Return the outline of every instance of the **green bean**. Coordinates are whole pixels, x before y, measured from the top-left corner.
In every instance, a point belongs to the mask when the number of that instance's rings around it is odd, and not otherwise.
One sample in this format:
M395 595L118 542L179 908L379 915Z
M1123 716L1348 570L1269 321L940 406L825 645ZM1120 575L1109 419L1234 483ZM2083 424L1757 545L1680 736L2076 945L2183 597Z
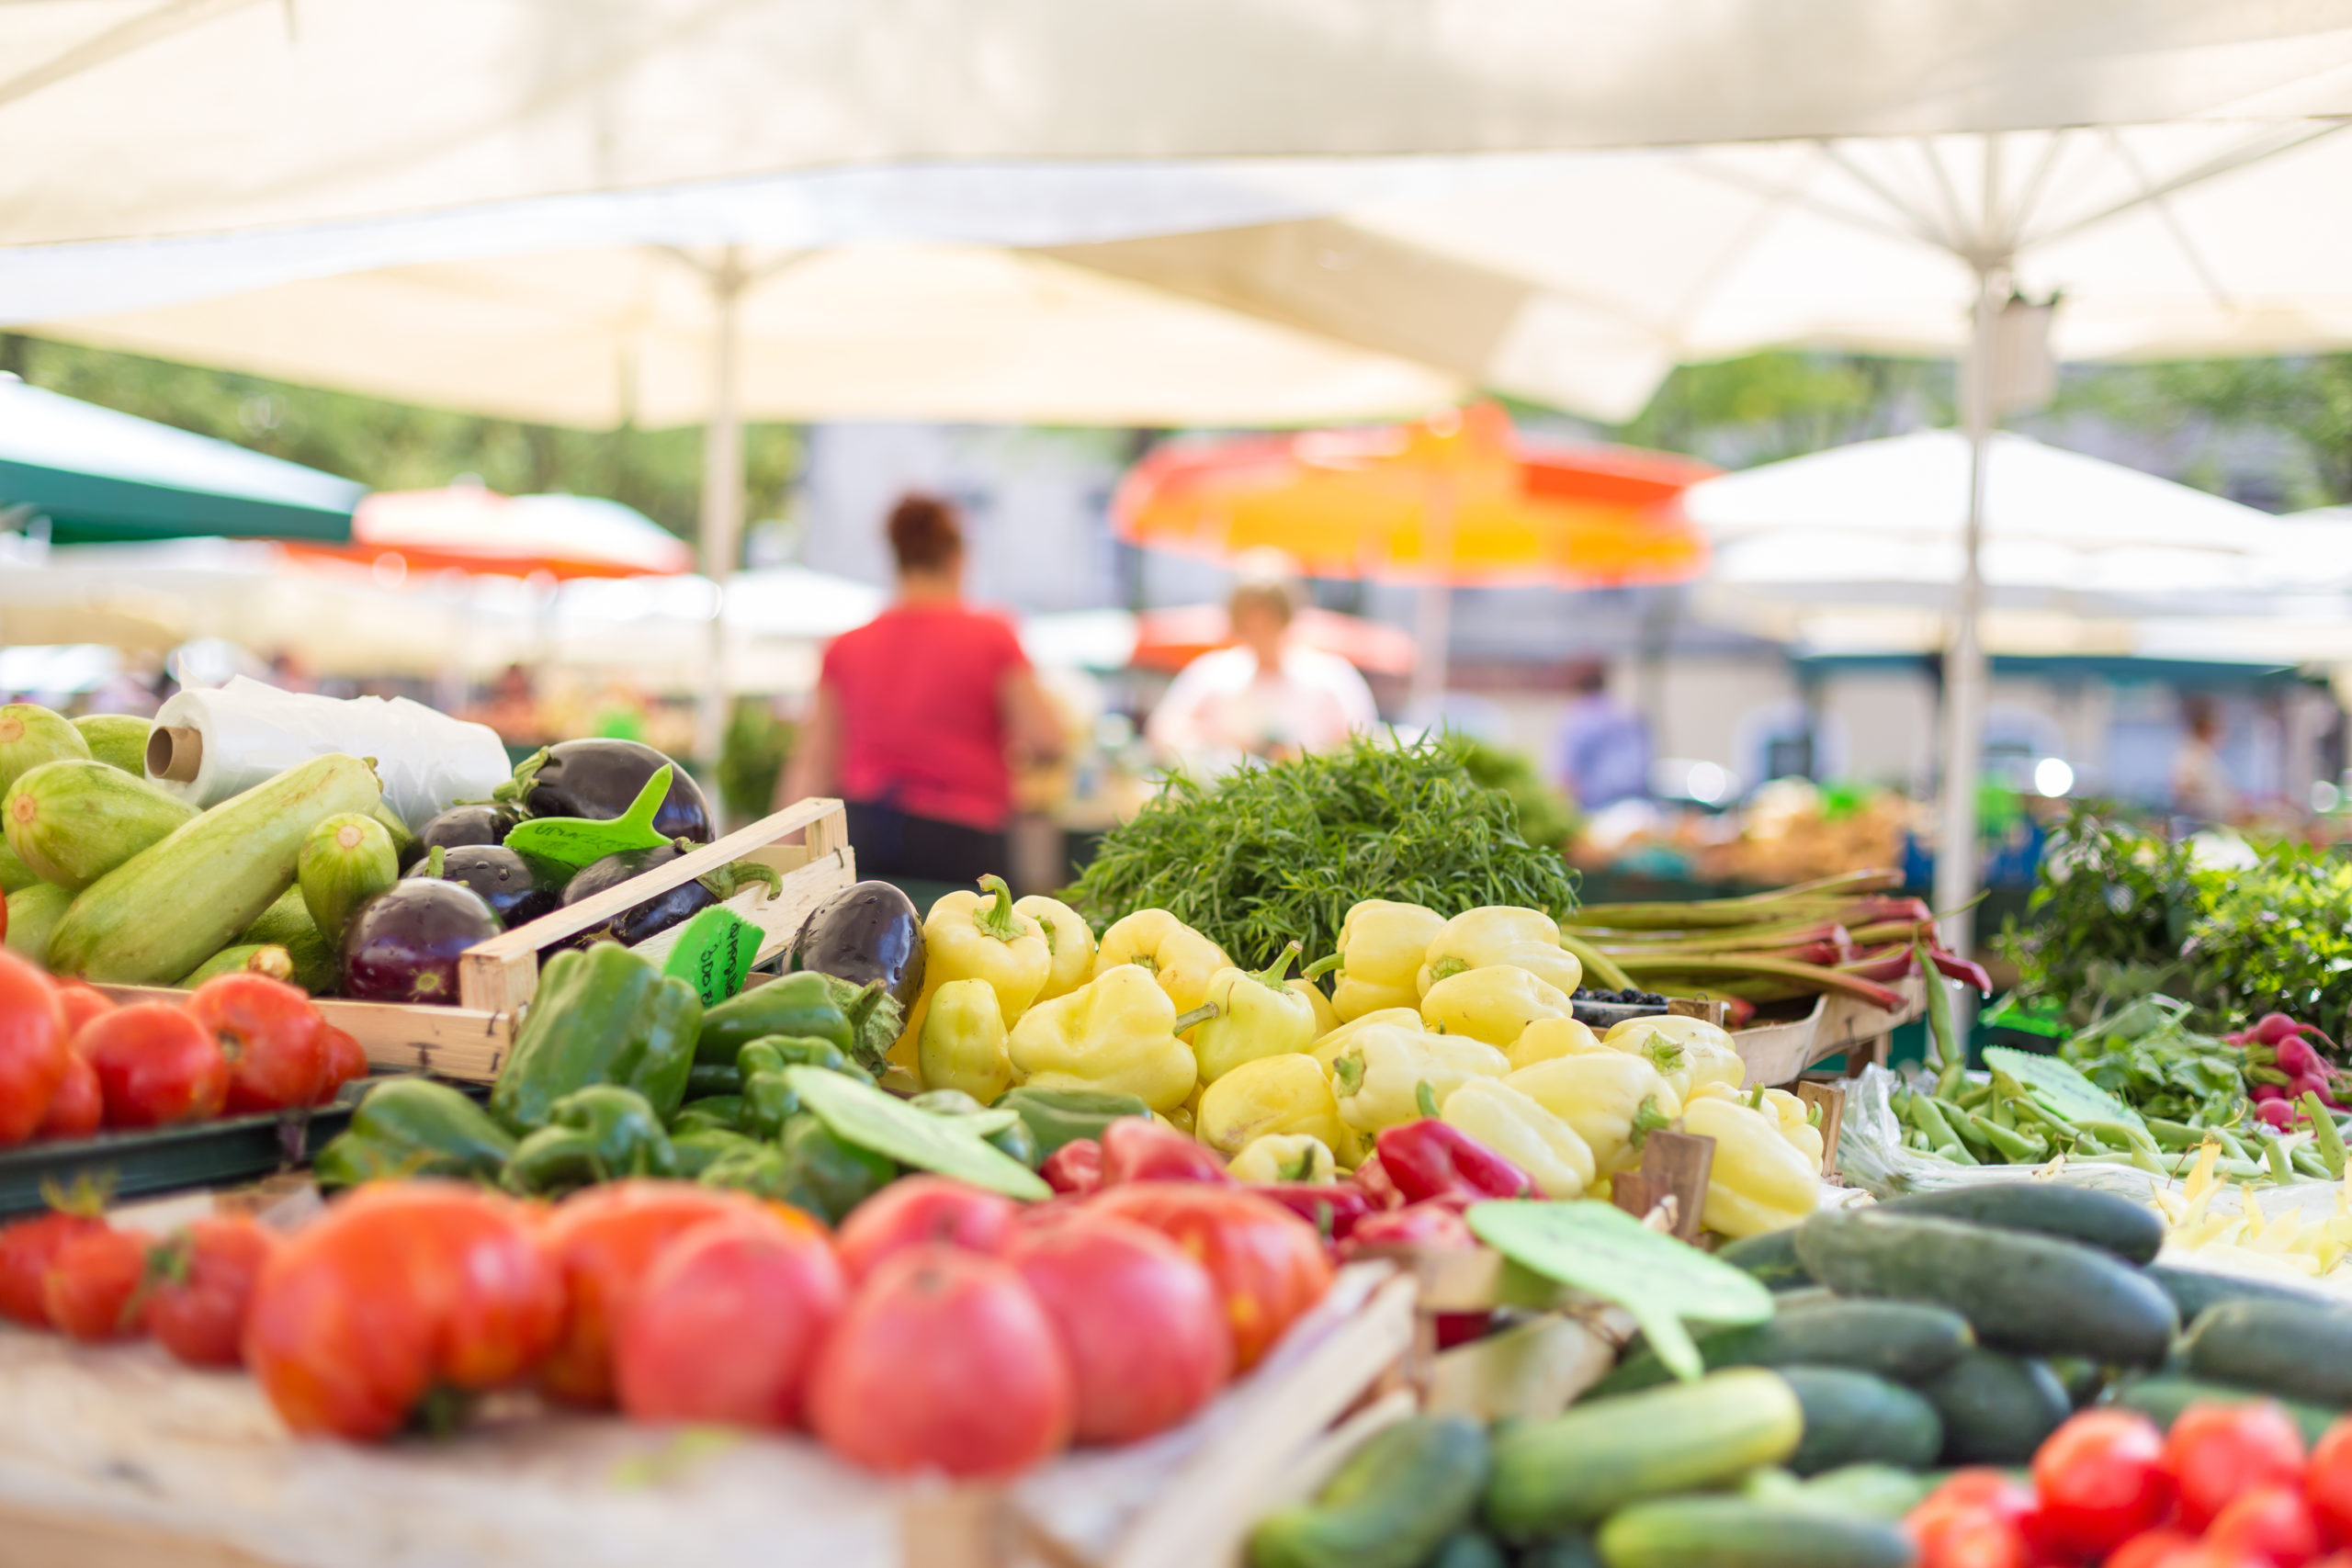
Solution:
M2207 1131L2183 1123L2158 1118L2149 1117L2143 1119L2151 1134L2160 1147L2194 1150L2210 1136Z
M1957 1141L1937 1145L1933 1152L1939 1157L1951 1163L1974 1166L1980 1163L1964 1148Z
M2278 1184L2285 1185L2291 1183L2293 1177L2292 1166L2286 1145L2282 1139L2273 1136L2265 1139L2265 1156L2271 1179Z
M1948 1125L1973 1152L1982 1156L1990 1154L1992 1145L1979 1135L1970 1122L1971 1113L1944 1097L1938 1096L1935 1100L1936 1108Z
M1970 1124L1991 1146L2006 1156L2011 1163L2040 1163L2049 1156L2046 1145L2026 1138L1978 1113L1971 1112L1968 1119Z
M2331 1179L2342 1180L2346 1168L2346 1150L2341 1133L2332 1114L2327 1111L2315 1091L2306 1091L2301 1098L2302 1108L2313 1125L2317 1153Z
M2129 1123L2100 1121L2086 1121L2076 1124L2086 1131L2099 1134L2111 1144L2120 1139L2124 1145L2152 1154L2160 1153L2156 1144L2145 1130Z
M1928 1138L1931 1146L1940 1148L1945 1143L1958 1143L1957 1135L1945 1121L1940 1110L1930 1095L1915 1095L1910 1111L1913 1122Z
M2138 1160L2135 1156L2105 1151L2086 1154L2078 1152L2068 1154L2069 1164L2090 1164L2138 1168Z
M1965 1042L1960 1039L1950 987L1934 965L1925 938L1915 938L1915 961L1926 979L1927 1007L1930 1033L1935 1046L1939 1093L1949 1097L1963 1085L1967 1053Z
M2016 1125L2016 1115L2014 1107L2010 1101L1996 1095L1991 1097L1990 1104L1986 1113L1995 1123L2006 1129L2013 1130Z
M2292 1164L2298 1172L2315 1180L2334 1179L2325 1162L2318 1151L2308 1145L2298 1145L2292 1152L2290 1158Z
M1957 1104L1969 1111L1975 1111L1981 1108L1992 1098L1992 1089L1989 1083L1971 1085L1952 1098Z
M2251 1166L2257 1166L2261 1163L2247 1146L2227 1128L2213 1128L2212 1132L2222 1146L2225 1154L2231 1160Z

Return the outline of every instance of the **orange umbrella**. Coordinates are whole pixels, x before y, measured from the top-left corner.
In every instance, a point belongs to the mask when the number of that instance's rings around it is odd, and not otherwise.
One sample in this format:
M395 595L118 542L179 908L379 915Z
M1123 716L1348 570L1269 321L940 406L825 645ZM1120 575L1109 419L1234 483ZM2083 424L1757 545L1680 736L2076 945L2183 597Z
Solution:
M1299 645L1340 657L1368 674L1404 675L1412 668L1416 650L1410 635L1383 623L1309 606L1301 609L1292 623L1289 636ZM1201 655L1232 642L1228 614L1223 605L1203 604L1145 611L1137 617L1136 644L1130 661L1138 668L1177 671Z
M1411 425L1162 445L1129 471L1114 500L1114 515L1121 536L1137 544L1228 557L1257 547L1280 550L1310 574L1470 585L1533 584L1585 588L1685 581L1700 574L1708 559L1704 536L1668 505L1686 487L1718 471L1692 458L1625 447L1545 449L1524 446L1499 407L1480 403Z

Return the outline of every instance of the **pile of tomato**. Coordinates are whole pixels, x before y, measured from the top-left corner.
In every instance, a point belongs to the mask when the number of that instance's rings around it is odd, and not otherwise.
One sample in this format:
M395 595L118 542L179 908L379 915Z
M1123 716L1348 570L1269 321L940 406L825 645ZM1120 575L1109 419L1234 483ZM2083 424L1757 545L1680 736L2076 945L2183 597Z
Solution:
M1999 1470L1958 1471L1914 1510L1907 1522L1920 1552L1919 1568L2057 1568L2097 1563L2108 1568L2352 1568L2352 1417L2336 1423L2309 1450L2296 1423L2274 1402L2192 1404L2165 1432L2142 1414L2096 1408L2072 1416L2036 1451L2030 1485Z
M240 972L209 979L178 1002L151 1001L120 1006L80 981L54 979L14 954L0 950L0 1147L37 1138L76 1138L106 1129L147 1129L236 1114L290 1110L332 1101L343 1084L368 1072L365 1053L350 1034L329 1024L301 989L262 975Z

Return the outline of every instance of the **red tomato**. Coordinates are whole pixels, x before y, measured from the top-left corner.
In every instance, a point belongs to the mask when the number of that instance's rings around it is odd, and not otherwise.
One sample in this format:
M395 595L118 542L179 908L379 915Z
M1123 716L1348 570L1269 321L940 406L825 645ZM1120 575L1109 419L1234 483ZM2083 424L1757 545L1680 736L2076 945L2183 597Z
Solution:
M798 1421L809 1371L848 1298L848 1286L820 1223L780 1205L732 1218L704 1222L668 1244L630 1299L616 1337L613 1363L620 1406L633 1419L784 1427Z
M2232 1500L2213 1519L2204 1537L2208 1549L2232 1550L2276 1564L2276 1568L2301 1568L2316 1560L2325 1549L2319 1525L2297 1485L2291 1483L2258 1485Z
M72 1041L91 1020L114 1010L117 1004L85 982L71 979L60 979L53 982L57 996L64 1011L68 1039Z
M2340 1419L2329 1427L2312 1452L2304 1482L2306 1496L2324 1527L2333 1530L2338 1539L2352 1540L2352 1418Z
M1323 1298L1333 1271L1315 1228L1279 1204L1238 1190L1192 1182L1135 1182L1105 1190L1088 1202L1091 1213L1136 1221L1170 1237L1207 1269L1222 1298L1234 1342L1237 1372L1252 1367L1291 1325Z
M144 1327L177 1359L193 1366L238 1366L243 1324L255 1278L275 1247L277 1237L252 1220L239 1215L200 1218L154 1248L150 1260L150 1291L144 1308Z
M1073 1374L1076 1405L1074 1438L1079 1442L1123 1443L1181 1423L1208 1402L1232 1374L1233 1348L1218 1292L1204 1269L1164 1235L1131 1222L1084 1213L1069 1223L1023 1235L1012 1256L1013 1264L1053 1323Z
M539 1244L557 1271L566 1300L561 1334L539 1371L540 1386L555 1397L583 1405L609 1405L614 1398L612 1350L616 1329L635 1292L664 1247L687 1231L715 1219L757 1213L763 1205L746 1195L673 1181L628 1180L588 1189L556 1207L538 1230Z
M0 1315L32 1328L52 1327L45 1303L44 1280L51 1261L62 1246L81 1235L107 1228L103 1219L91 1214L54 1212L0 1226Z
M75 1041L96 1070L104 1099L107 1125L113 1127L153 1127L216 1117L225 1105L230 1078L229 1066L209 1030L182 1008L160 1001L123 1006L91 1021Z
M2135 1537L2106 1559L2102 1568L2173 1568L2179 1557L2199 1546L2196 1537L2167 1529L2158 1529Z
M100 1341L134 1335L139 1327L136 1296L146 1276L148 1244L142 1235L101 1227L76 1235L57 1248L44 1277L44 1303L51 1324L70 1337L84 1341Z
M2201 1532L2229 1503L2254 1487L2275 1484L2298 1485L2304 1471L2305 1447L2298 1427L2276 1402L2256 1400L2239 1404L2197 1403L2183 1410L2165 1438L2162 1461L2179 1498L2182 1526L2191 1532Z
M306 1107L317 1100L326 1072L328 1054L322 1018L305 992L291 984L251 971L217 976L198 987L184 1005L188 1014L213 1034L231 1070L226 1109L232 1114Z
M910 1247L937 1243L1000 1256L1008 1249L1019 1215L1019 1206L1002 1196L941 1177L919 1176L896 1180L857 1207L845 1218L838 1235L838 1253L844 1270L853 1281L862 1280L882 1258Z
M857 1291L822 1349L808 1392L808 1421L819 1437L843 1458L870 1469L896 1473L935 1469L952 1476L1011 1476L1060 1451L1069 1439L1075 1412L1071 1375L1048 1317L1011 1266L1001 1259L948 1247L932 1246L905 1250L882 1261Z
M103 1121L103 1096L96 1072L89 1060L77 1050L68 1050L65 1070L51 1100L49 1108L37 1135L45 1138L84 1138L96 1132Z
M322 1027L322 1035L325 1044L326 1066L320 1090L314 1103L323 1104L333 1101L343 1085L368 1076L370 1065L364 1049L352 1033L329 1024Z
M2041 1540L2063 1553L2095 1558L2161 1522L2171 1504L2171 1482L2163 1466L2164 1436L2147 1417L2118 1409L2094 1409L2074 1415L2045 1440L2034 1458L2031 1472L2041 1504L2037 1529Z
M1974 1468L1957 1471L1912 1510L1905 1522L1921 1553L1920 1568L2028 1568L2033 1559L2023 1527L2038 1505L2031 1490L1998 1470Z
M57 1087L68 1069L68 1036L63 1009L45 974L10 950L0 949L0 1147L27 1141L41 1126Z
M453 1181L413 1180L362 1188L276 1248L256 1279L245 1325L243 1358L283 1419L296 1432L376 1440L393 1433L436 1384L465 1393L511 1383L527 1375L552 1345L562 1325L562 1287L514 1205Z

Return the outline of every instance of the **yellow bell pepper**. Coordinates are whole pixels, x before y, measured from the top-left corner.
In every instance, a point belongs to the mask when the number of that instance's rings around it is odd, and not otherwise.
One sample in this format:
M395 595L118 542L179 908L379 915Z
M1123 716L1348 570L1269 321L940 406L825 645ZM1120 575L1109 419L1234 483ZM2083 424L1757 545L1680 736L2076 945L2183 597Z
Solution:
M1046 937L1050 958L1048 976L1035 1000L1049 1000L1070 993L1093 976L1097 947L1091 928L1082 917L1064 904L1047 897L1033 895L1015 900L1012 908L1037 923Z
M1450 1035L1467 1035L1499 1048L1511 1046L1529 1025L1542 1019L1572 1018L1574 1009L1568 996L1527 971L1510 965L1496 965L1459 972L1434 983L1420 1001L1421 1017L1428 1029Z
M1307 999L1316 1021L1315 1035L1318 1039L1340 1027L1341 1022L1329 998L1316 981L1301 976L1293 976L1284 982L1285 987L1300 994Z
M1826 1152L1823 1133L1814 1120L1814 1108L1797 1095L1777 1088L1761 1089L1761 1102L1754 1107L1772 1116L1782 1137L1809 1159L1815 1171L1823 1168Z
M1818 1203L1821 1188L1819 1168L1781 1135L1771 1115L1716 1098L1702 1098L1684 1107L1682 1130L1714 1139L1715 1145L1702 1218L1705 1228L1736 1239L1794 1226L1809 1215Z
M1445 931L1444 918L1421 906L1373 898L1354 904L1344 917L1334 956L1340 972L1332 1001L1336 1014L1345 1022L1383 1009L1417 1007L1420 998L1416 978L1430 945ZM1308 975L1320 973L1320 965L1310 965Z
M1195 1125L1196 1139L1231 1157L1257 1139L1271 1135L1307 1135L1336 1150L1344 1134L1330 1084L1308 1055L1294 1054L1264 1057L1242 1064L1206 1087L1202 1096Z
M1338 1179L1333 1152L1319 1139L1308 1134L1266 1134L1255 1137L1230 1160L1227 1172L1238 1181L1251 1184L1297 1183L1331 1184Z
M1577 958L1561 948L1558 924L1544 911L1526 908L1492 906L1471 908L1453 918L1429 945L1416 976L1417 990L1424 996L1437 983L1470 969L1510 964L1528 971L1563 993L1572 995L1581 982L1582 965Z
M1136 1095L1162 1115L1184 1105L1198 1078L1193 1052L1175 1033L1175 1007L1147 970L1125 964L1108 970L1073 993L1031 1008L1012 1028L1008 1043L1011 1063L1024 1082L1042 1088L1089 1089Z
M1095 958L1094 976L1099 979L1115 967L1133 964L1152 975L1181 1014L1202 1007L1213 976L1232 964L1217 944L1163 909L1144 909L1131 913L1115 922L1104 932Z
M1542 1019L1531 1022L1516 1040L1504 1049L1515 1070L1563 1056L1592 1054L1607 1050L1589 1026L1572 1017Z
M1192 1095L1181 1105L1165 1113L1168 1122L1189 1137L1194 1135L1197 1122L1197 1110L1201 1091L1197 1082Z
M1645 1059L1625 1053L1604 1051L1545 1060L1510 1074L1503 1082L1532 1099L1573 1128L1589 1147L1600 1175L1612 1175L1637 1163L1646 1133L1667 1127L1686 1110L1673 1089Z
M1471 1036L1428 1034L1391 1025L1362 1028L1332 1061L1331 1077L1340 1119L1349 1126L1368 1134L1416 1120L1428 1113L1420 1104L1419 1090L1426 1083L1441 1113L1447 1096L1473 1078L1501 1078L1510 1069L1503 1052Z
M922 1082L927 1089L959 1089L985 1106L1009 1089L1013 1072L1007 1047L1007 1032L996 992L984 978L946 981L932 992L919 1043L919 1062Z
M1579 1198L1597 1175L1594 1152L1570 1124L1506 1080L1482 1078L1462 1084L1443 1103L1442 1120L1521 1168L1544 1198L1564 1201Z
M981 892L954 891L935 901L924 922L926 991L957 979L977 978L986 980L998 998L1003 1024L1009 1030L1036 998L1051 970L1051 953L1037 921L1015 912L1009 889L1002 878L992 874L980 877Z
M1738 1089L1745 1082L1746 1066L1727 1032L1705 1020L1669 1014L1626 1019L1612 1027L1602 1041L1615 1049L1648 1050L1647 1045L1620 1043L1623 1041L1640 1042L1646 1037L1673 1043L1682 1053L1681 1069L1690 1086L1720 1081Z
M1306 1053L1316 1039L1315 1018L1310 1001L1283 984L1283 974L1299 953L1299 943L1292 942L1273 966L1258 973L1233 966L1222 968L1212 977L1203 1007L1215 1014L1193 1028L1190 1035L1202 1085L1209 1085L1245 1062L1271 1055Z
M1393 1025L1419 1032L1423 1027L1418 1008L1393 1008L1380 1010L1344 1022L1317 1038L1311 1046L1310 1053L1328 1074L1336 1058L1356 1033L1364 1029L1385 1025Z

